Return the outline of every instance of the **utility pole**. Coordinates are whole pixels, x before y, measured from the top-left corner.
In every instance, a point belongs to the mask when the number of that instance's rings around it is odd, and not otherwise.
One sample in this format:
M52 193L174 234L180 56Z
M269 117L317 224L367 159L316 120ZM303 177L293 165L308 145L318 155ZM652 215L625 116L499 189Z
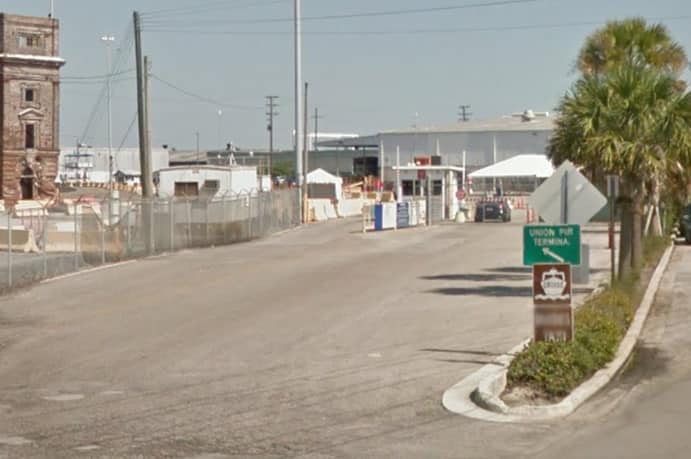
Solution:
M153 198L153 175L151 159L151 148L150 111L150 102L149 79L151 64L149 56L144 56L144 83L143 85L144 91L145 141L145 155L144 160L141 165L142 183L142 193L145 198L149 199Z
M313 149L315 152L318 151L318 135L319 131L318 127L319 123L319 119L323 119L325 117L319 115L319 109L315 106L314 113L314 114L312 118L314 119L314 132Z
M302 146L303 148L302 127L302 71L301 18L301 9L300 0L294 0L294 67L295 72L294 77L294 83L295 93L294 97L295 105L295 144L296 166L296 178L298 182L298 209L301 214L303 210L303 198L302 194L303 180Z
M303 113L304 117L303 122L303 126L304 132L302 133L304 141L303 148L304 183L304 189L303 196L305 212L304 222L307 223L309 219L308 191L307 176L309 172L309 160L308 156L309 152L308 123L308 90L309 82L304 82L304 98Z
M149 63L147 58L142 58L141 33L141 21L139 13L135 11L133 14L135 42L137 89L138 124L142 191L145 206L142 208L145 242L147 253L153 253L154 249L152 204L153 194L153 186L149 137L148 110L148 83Z
M136 64L137 90L138 122L140 158L142 180L141 180L143 198L151 198L153 194L151 176L151 171L148 135L149 130L148 123L148 113L146 101L146 89L148 69L145 68L142 56L141 37L141 22L139 12L133 12L134 22L135 44Z
M108 179L109 199L112 199L113 191L113 165L112 142L112 92L111 45L115 38L111 35L107 35L100 38L105 43L106 49L107 77L107 126L108 160Z
M267 115L268 119L267 130L269 133L269 163L268 167L269 171L269 176L272 177L273 155L273 151L274 117L278 115L278 112L275 111L278 106L276 101L279 97L274 95L266 96Z
M465 122L469 121L472 114L469 110L472 107L469 105L459 105L458 111L459 109L458 116L459 122Z

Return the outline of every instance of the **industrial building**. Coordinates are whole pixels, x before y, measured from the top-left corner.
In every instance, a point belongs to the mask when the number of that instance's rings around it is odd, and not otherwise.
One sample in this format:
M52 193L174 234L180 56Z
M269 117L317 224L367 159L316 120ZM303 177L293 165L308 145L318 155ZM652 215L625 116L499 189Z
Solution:
M468 173L510 158L515 156L529 154L545 154L549 139L554 129L555 117L547 112L541 113L526 111L493 119L461 122L445 126L420 127L382 132L374 135L318 143L321 148L339 148L343 150L356 149L376 164L377 171L383 165L384 183L392 189L396 179L393 169L396 165L426 164L464 167Z

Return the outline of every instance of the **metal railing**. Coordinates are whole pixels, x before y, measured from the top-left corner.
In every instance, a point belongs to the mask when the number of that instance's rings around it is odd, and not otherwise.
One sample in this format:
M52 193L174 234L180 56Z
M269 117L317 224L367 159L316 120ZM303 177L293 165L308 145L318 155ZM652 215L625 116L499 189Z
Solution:
M298 198L296 190L289 189L262 193L247 193L208 198L200 197L193 199L178 198L145 200L141 199L124 201L115 199L85 202L80 200L70 201L49 210L20 204L12 211L0 212L0 261L0 289L13 288L90 267L151 255L191 248L211 247L256 239L299 225Z

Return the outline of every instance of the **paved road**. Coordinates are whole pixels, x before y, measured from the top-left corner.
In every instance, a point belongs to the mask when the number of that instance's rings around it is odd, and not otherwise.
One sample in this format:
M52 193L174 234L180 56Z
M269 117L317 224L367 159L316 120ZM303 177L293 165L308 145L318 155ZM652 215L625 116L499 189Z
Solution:
M539 458L607 458L646 459L651 458L684 459L691 457L691 440L689 425L691 414L691 300L691 246L678 246L657 298L655 306L642 335L634 366L613 389L599 397L581 414L574 417L569 426L563 426L562 440L540 453ZM598 405L615 409L607 416L596 416L593 421L592 413L597 411Z
M486 424L447 413L439 403L444 390L531 334L530 274L520 266L521 224L466 224L362 235L357 221L341 221L315 225L256 242L211 250L189 251L49 283L0 299L0 457L370 457L502 458L545 446L541 441L555 426ZM606 263L605 234L600 230L590 233L596 264Z

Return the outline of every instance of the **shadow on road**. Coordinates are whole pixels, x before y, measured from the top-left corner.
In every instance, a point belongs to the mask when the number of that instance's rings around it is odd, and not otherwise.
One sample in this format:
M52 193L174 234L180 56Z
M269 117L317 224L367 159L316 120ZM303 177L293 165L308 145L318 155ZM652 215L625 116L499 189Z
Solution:
M500 363L488 360L473 360L453 359L433 359L438 362L449 363L458 363L471 364L484 365L493 364L499 366L504 366Z
M469 295L495 297L530 297L532 294L532 288L529 286L513 287L501 285L486 285L488 286L472 287L452 287L440 288L429 290L425 293L448 295L465 296Z
M666 373L669 369L670 358L663 353L660 349L654 346L643 344L639 344L635 349L626 368L619 378L619 383L626 387L633 387L640 383Z
M423 348L418 351L424 352L447 353L462 354L466 354L484 356L497 357L503 354L502 353L498 353L486 351L464 350L449 349L431 348Z
M520 286L490 285L476 287L451 287L439 288L426 291L425 293L460 296L465 296L469 295L493 297L532 297L532 286ZM589 293L592 289L584 288L574 288L573 294Z
M488 272L509 273L517 273L532 274L532 267L499 267L498 268L484 269Z
M426 280L447 280L452 281L456 280L461 281L486 282L507 281L520 281L530 279L530 276L518 274L487 274L469 273L467 274L446 274L431 276L422 276L421 279Z

